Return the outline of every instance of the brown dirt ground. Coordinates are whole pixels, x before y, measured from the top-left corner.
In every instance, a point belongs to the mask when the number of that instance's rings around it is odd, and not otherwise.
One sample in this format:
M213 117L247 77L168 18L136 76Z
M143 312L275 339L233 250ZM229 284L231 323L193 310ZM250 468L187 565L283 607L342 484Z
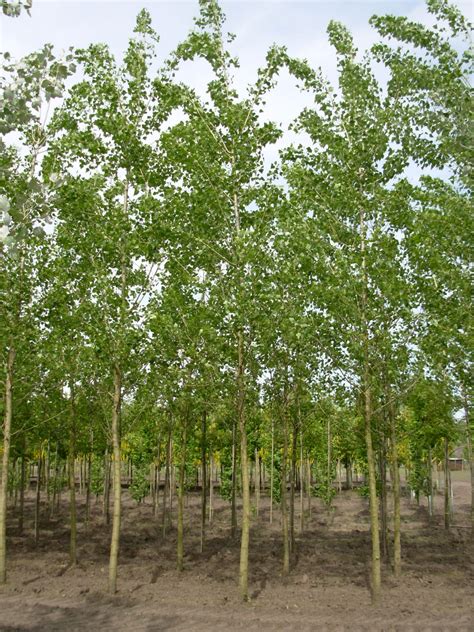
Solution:
M404 497L402 512L403 578L396 582L387 563L383 569L383 597L380 607L371 607L368 587L370 546L367 501L354 492L344 491L334 500L334 512L329 516L316 499L304 533L297 533L297 554L288 578L281 575L281 540L278 512L270 527L268 500L263 500L258 521L254 515L251 537L251 602L244 604L239 601L237 584L239 543L230 539L230 512L227 504L216 499L215 519L208 531L204 554L199 553L199 495L190 493L186 513L185 570L179 574L175 569L176 533L174 527L163 542L149 503L136 505L125 492L118 592L114 597L106 594L109 529L102 526L101 504L93 505L93 518L89 534L79 522L79 567L68 569L68 511L65 497L58 518L42 521L39 547L35 548L32 533L33 495L28 495L25 534L19 537L15 513L11 509L8 533L8 584L0 589L0 631L142 630L147 632L245 630L342 632L381 631L472 632L474 628L474 556L468 521L470 486L464 473L454 473L455 526L447 533L442 524L442 496L436 497L436 516L430 525L426 505L417 506ZM84 498L79 496L79 518L83 516Z

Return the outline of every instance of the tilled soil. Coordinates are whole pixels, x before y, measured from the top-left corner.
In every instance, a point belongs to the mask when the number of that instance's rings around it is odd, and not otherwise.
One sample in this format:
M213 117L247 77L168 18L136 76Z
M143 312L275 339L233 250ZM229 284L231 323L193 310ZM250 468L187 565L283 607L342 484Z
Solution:
M176 572L176 538L175 523L163 540L159 516L154 518L151 503L135 504L125 491L118 592L114 597L106 593L110 528L104 526L100 504L92 504L92 519L88 532L80 521L78 537L79 566L68 569L68 506L65 498L58 516L50 520L43 505L40 541L36 548L33 539L33 495L27 497L24 535L19 536L15 511L10 509L8 535L8 584L0 589L0 630L59 631L89 630L198 631L242 630L347 632L372 631L472 632L474 628L474 572L473 543L468 525L470 487L467 480L454 480L454 525L448 532L443 528L441 495L436 500L434 519L430 521L426 507L403 498L402 517L403 577L395 581L388 561L383 568L383 597L379 607L371 606L368 586L370 546L368 501L356 492L344 491L337 496L330 514L313 498L312 511L301 533L299 511L296 515L296 549L289 577L281 574L282 543L278 511L270 526L268 499L262 499L258 517L253 514L250 559L251 602L242 604L238 596L239 541L231 538L229 505L216 498L213 523L207 529L204 552L200 554L200 495L189 494L186 507L185 570ZM84 497L78 496L79 520L84 514Z

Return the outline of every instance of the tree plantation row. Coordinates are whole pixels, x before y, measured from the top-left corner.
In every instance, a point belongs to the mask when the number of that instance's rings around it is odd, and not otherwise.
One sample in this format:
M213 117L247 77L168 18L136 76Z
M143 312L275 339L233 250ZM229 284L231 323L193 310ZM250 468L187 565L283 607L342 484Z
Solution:
M337 85L281 45L273 45L244 95L235 88L238 65L218 0L199 0L199 13L187 38L165 59L157 59L158 36L143 9L122 59L116 60L105 43L55 56L50 44L18 61L3 52L0 79L0 262L3 444L0 492L0 583L7 580L6 518L14 510L22 533L24 497L31 484L36 496L35 541L41 540L40 512L54 516L61 494L69 496L71 565L77 563L76 493L85 495L85 524L93 502L103 502L104 530L110 530L109 590L114 594L118 586L122 487L138 502L150 496L157 524L165 538L176 508L177 568L182 571L186 546L184 498L190 488L201 493L201 551L216 494L231 504L231 537L240 538L239 590L243 601L249 598L249 546L252 521L258 520L260 494L270 497L270 520L281 520L281 573L288 574L297 553L296 530L304 531L314 495L329 508L338 489L356 487L368 498L370 510L372 600L377 603L382 589L382 559L390 560L395 577L402 573L400 467L413 494L433 502L435 465L444 478L445 526L451 525L449 457L461 445L473 479L471 262L472 248L472 54L469 49L470 25L456 7L443 0L426 0L434 28L391 15L370 19L379 41L361 54L346 27L332 20L326 31L337 61ZM295 98L300 92L309 102L288 129L266 117L267 104L282 77L291 77ZM183 68L208 66L213 74L204 95L180 79ZM6 23L32 4L2 2Z

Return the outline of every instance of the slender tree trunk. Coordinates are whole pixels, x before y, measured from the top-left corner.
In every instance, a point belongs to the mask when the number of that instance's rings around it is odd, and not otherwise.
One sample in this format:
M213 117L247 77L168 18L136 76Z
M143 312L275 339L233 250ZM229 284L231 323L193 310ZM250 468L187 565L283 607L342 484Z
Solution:
M370 504L371 537L372 541L372 598L375 604L379 600L381 589L380 541L379 536L378 503L376 485L376 481L375 458L372 443L372 436L371 419L372 415L371 406L371 396L370 389L366 382L365 395L365 436L367 451L369 482Z
M169 497L169 501L168 524L172 528L172 521L173 499L173 495L176 490L176 475L173 456L173 438L171 435L169 446L170 453L169 458L170 465L169 486L169 491L168 489Z
M110 455L107 447L106 449L104 460L104 501L104 508L103 506L105 524L108 525L110 524L110 499L111 477L111 472L112 464Z
M209 475L209 516L208 518L210 526L212 524L213 514L213 504L214 482L213 478L214 470L214 463L213 459L212 452L210 452L209 463L210 474Z
M257 519L259 516L260 492L260 459L258 449L257 447L255 450L255 492L256 514Z
M83 493L84 476L83 473L83 461L82 457L79 457L77 461L78 466L79 478L79 494L82 495Z
M90 450L87 459L87 469L86 492L86 503L85 512L86 530L88 530L90 521L90 509L91 487L91 480L92 458L92 453Z
M433 516L433 491L432 468L432 450L430 445L428 452L428 504L429 514L430 520Z
M376 471L372 437L372 392L370 370L368 302L368 278L366 252L366 242L367 230L364 208L360 209L360 247L362 259L362 275L363 279L361 302L362 319L363 361L363 377L362 381L364 408L365 438L367 451L370 507L370 515L372 550L372 566L371 579L372 599L373 603L377 603L380 597L381 589L381 574L378 506L376 483Z
M232 472L231 505L231 530L232 538L235 538L237 534L237 520L236 499L237 477L237 429L238 419L234 419L232 437Z
M300 532L302 533L304 530L304 471L303 448L303 437L302 428L300 422Z
M34 531L34 535L35 545L37 546L39 542L39 527L40 511L41 489L42 460L41 453L38 460L37 475L36 495L35 502L35 508Z
M393 526L394 532L393 555L393 568L395 577L400 577L401 573L401 509L400 500L401 496L400 487L400 473L399 471L395 408L391 392L390 386L387 382L386 395L388 406L389 422L390 428L391 474L393 501Z
M69 461L68 465L70 497L70 564L73 565L77 564L77 532L76 497L75 466L75 458L76 442L75 438L76 428L76 417L74 395L74 390L72 386L70 387L71 397L71 421L69 443Z
M166 454L165 469L165 479L164 483L163 504L162 527L162 533L163 537L165 539L168 520L167 511L167 502L168 488L170 485L170 463L171 437L172 431L171 418L170 416L169 424L167 444Z
M6 526L7 504L8 482L8 473L11 437L12 412L13 396L13 373L15 357L15 349L11 341L7 359L5 389L5 405L3 429L3 442L2 469L0 483L0 584L6 583Z
M330 507L330 502L329 502L331 498L330 494L329 489L332 485L332 437L331 420L330 415L328 415L327 424L327 477L328 495L327 510L329 515Z
M250 525L250 493L248 463L247 440L247 432L245 420L245 409L244 356L243 333L239 330L238 337L238 356L237 379L237 415L240 433L240 444L241 450L240 455L242 475L242 525L240 554L239 577L239 581L241 597L244 601L248 601L248 569L249 547Z
M450 481L449 458L449 441L447 436L444 441L444 465L445 477L444 500L444 525L446 529L450 528L451 517L450 504Z
M109 571L109 592L113 594L117 591L117 571L119 550L121 511L121 460L120 437L121 398L122 380L121 371L119 365L114 365L114 388L112 418L112 436L113 458L113 494L114 498L113 507L112 533L110 550Z
M158 435L157 448L157 462L154 466L154 484L153 507L153 515L157 517L159 505L159 497L160 477L161 455L161 435Z
M55 458L54 465L53 488L53 493L52 500L50 508L50 519L53 518L55 511L57 502L57 498L59 482L59 467L58 446L56 443Z
M386 449L385 445L386 441L385 436L383 439L383 445L379 453L380 463L381 494L380 505L381 543L382 547L381 548L384 560L387 561L389 557L388 542L388 530L387 507L387 495L386 472Z
M272 524L273 518L273 497L274 475L274 422L272 419L271 434L271 459L270 482L270 524Z
M186 416L184 423L181 451L181 460L179 470L178 504L177 540L177 571L183 571L184 546L184 491L185 483L186 461L186 440L188 420ZM201 540L201 548L202 546L202 538Z
M281 508L282 524L283 546L283 574L289 574L290 545L289 540L288 515L287 506L287 471L288 449L288 412L287 407L288 405L286 393L284 394L283 411L283 451L281 469Z
M21 459L20 489L20 500L19 517L18 530L20 535L24 534L23 533L24 519L24 506L25 484L25 448L25 442L23 439L23 449Z
M297 430L294 426L292 436L292 443L291 466L290 491L290 535L289 539L290 549L290 553L294 553L295 547L295 492L296 470L297 439Z
M311 520L312 508L311 503L312 487L311 466L311 462L308 457L306 465L307 485L307 506L308 520Z
M50 491L50 441L48 438L47 452L45 466L45 478L46 496L47 500L46 505L46 511L49 516L51 496Z
M201 441L201 457L202 465L201 474L202 478L201 499L201 526L200 549L201 554L204 548L206 521L207 485L207 470L206 466L207 452L207 414L205 409L202 414Z
M469 463L471 488L471 529L474 536L474 459L472 442L473 430L471 426L470 417L469 402L467 392L464 385L462 389L464 414L466 426L466 439L467 455Z

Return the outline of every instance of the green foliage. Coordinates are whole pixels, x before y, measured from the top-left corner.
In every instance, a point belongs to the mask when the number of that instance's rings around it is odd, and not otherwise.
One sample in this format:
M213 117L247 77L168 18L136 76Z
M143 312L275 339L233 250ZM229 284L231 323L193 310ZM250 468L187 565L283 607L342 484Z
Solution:
M93 455L91 461L91 492L97 496L101 495L104 490L104 460L101 456Z
M219 493L222 499L227 501L231 501L232 495L232 465L231 454L228 449L220 453L220 484Z
M149 489L150 485L149 480L149 476L150 470L149 465L142 463L134 468L133 473L132 483L130 484L129 491L134 500L139 503L149 494Z
M329 475L328 474L327 465L320 461L316 461L314 468L314 471L316 482L312 489L312 495L320 498L327 507L330 507L334 498L337 494L336 486L333 484L336 474L336 469L334 463L331 464Z

